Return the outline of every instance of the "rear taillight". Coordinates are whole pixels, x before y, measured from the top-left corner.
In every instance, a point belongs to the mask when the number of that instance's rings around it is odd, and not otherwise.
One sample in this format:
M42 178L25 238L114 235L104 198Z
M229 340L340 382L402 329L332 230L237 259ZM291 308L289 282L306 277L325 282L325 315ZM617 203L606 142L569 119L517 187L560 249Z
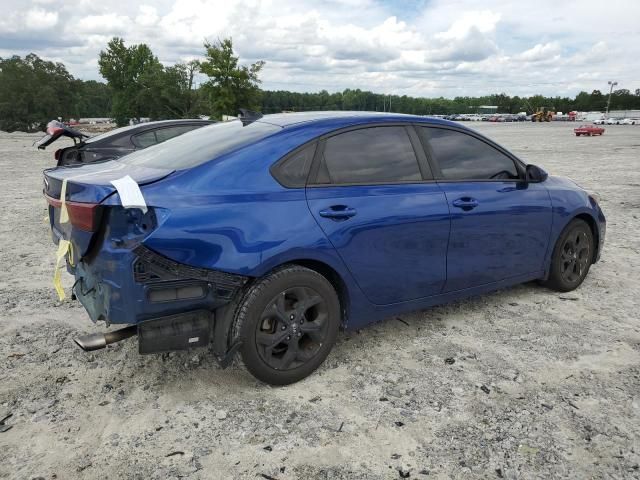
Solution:
M100 204L75 202L68 201L65 202L70 222L73 226L84 231L93 232L97 230L99 222ZM46 195L45 195L49 204L56 208L60 208L62 204L61 200L55 199Z
M59 161L61 155L62 149L57 149L54 154L54 157L56 161Z
M63 128L57 127L47 127L46 132L49 135L53 136L63 131Z

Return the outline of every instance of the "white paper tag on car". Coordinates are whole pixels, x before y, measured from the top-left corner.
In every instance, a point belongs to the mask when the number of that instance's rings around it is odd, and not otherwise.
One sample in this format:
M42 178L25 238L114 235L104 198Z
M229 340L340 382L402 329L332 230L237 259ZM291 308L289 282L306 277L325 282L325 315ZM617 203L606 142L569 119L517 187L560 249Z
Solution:
M140 208L144 214L147 212L147 206L138 184L128 175L127 175L119 179L111 181L111 182L117 190L123 207L128 208Z

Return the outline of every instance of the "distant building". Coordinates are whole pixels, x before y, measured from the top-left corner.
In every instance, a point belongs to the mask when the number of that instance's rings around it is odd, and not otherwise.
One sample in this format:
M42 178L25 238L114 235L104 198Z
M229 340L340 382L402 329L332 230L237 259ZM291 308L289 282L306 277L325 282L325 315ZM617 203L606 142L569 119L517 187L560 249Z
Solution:
M593 121L598 120L604 118L604 114L601 112L579 112L576 119L579 121Z
M92 118L80 118L77 123L84 124L92 124L107 123L111 123L113 119L106 117L96 117Z
M627 118L640 119L640 110L610 110L609 113L609 117L618 118Z
M477 108L477 112L475 113L484 114L493 114L497 113L498 107L499 106L492 106L482 105Z

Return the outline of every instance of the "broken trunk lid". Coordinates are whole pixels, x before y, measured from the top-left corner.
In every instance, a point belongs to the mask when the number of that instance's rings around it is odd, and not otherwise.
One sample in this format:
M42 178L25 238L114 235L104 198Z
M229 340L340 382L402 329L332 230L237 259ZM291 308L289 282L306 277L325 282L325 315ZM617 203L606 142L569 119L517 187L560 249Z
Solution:
M76 139L82 140L84 138L88 138L88 136L76 130L69 127L58 121L54 120L47 124L46 135L35 143L38 149L44 149L59 138L63 136L73 138L75 143Z
M104 207L102 202L117 190L110 182L129 175L138 185L145 185L161 179L171 174L172 170L160 169L124 164L114 161L97 164L90 164L79 167L66 167L44 170L44 192L49 204L49 218L55 243L62 239L71 241L77 258L82 258L87 252L92 240L101 227ZM68 219L61 221L62 209L61 193L64 185L65 206Z
M75 167L62 167L44 170L44 194L55 199L60 199L63 181L67 180L66 191L66 201L94 203L100 203L116 190L111 181L120 179L128 175L137 183L142 186L162 179L174 172L170 169L153 168L137 165L125 164L116 160L107 162L90 164Z

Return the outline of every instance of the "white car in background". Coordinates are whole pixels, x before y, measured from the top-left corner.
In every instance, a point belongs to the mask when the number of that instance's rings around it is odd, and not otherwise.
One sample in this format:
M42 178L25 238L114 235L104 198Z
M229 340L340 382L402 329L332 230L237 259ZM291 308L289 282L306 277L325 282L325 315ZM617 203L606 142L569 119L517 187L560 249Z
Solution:
M621 121L621 119L611 117L606 120L606 124L609 125L619 125Z
M625 118L619 123L622 125L635 125L638 121L635 119Z
M601 125L605 124L605 119L600 118L593 121L593 124L597 125Z

